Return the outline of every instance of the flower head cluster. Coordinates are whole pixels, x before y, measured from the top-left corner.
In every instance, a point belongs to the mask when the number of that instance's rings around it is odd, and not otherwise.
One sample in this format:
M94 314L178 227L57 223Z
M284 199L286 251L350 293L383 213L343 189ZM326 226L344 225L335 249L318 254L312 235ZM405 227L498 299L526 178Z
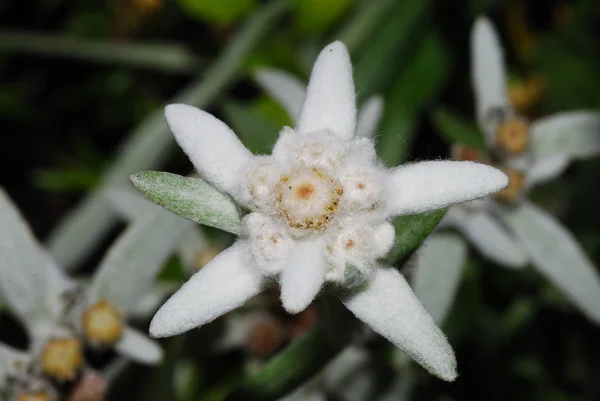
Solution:
M600 112L578 111L561 113L531 122L517 114L508 100L506 78L501 47L492 24L486 18L479 18L475 23L472 34L472 71L478 122L487 146L486 151L460 146L454 147L454 157L460 160L476 160L494 165L503 170L510 179L509 186L492 198L451 207L441 225L456 228L482 255L506 267L521 268L529 263L556 286L593 321L600 323L600 279L595 268L571 234L554 218L528 201L528 193L534 186L559 176L571 161L600 154ZM450 233L442 233L431 237L426 243L415 277L415 290L430 312L441 322L454 296L466 253L465 246L461 239ZM444 280L436 279L441 262L448 268Z
M326 282L332 282L349 290L342 299L353 313L437 375L448 380L455 378L455 360L451 349L443 335L423 309L400 273L382 264L379 259L385 256L394 242L394 230L389 220L396 215L419 213L486 196L507 186L507 177L496 169L480 163L444 161L426 162L388 169L376 160L373 141L365 137L356 137L357 126L355 96L350 59L346 47L339 41L325 47L316 61L295 127L282 130L270 156L255 156L247 150L229 127L208 113L187 105L169 105L166 109L167 121L178 142L203 177L236 200L249 213L244 217L239 241L216 257L196 274L161 307L151 323L150 334L157 337L174 335L204 324L237 307L260 292L271 279L280 281L282 306L292 313L298 313L309 305ZM194 200L182 195L184 190L175 188L173 192L188 207L193 207ZM196 203L206 205L210 200L197 198Z
M140 362L152 364L160 361L162 352L159 346L152 340L125 324L125 319L142 294L148 290L163 261L170 253L175 239L168 241L156 233L155 224L169 231L168 221L180 219L164 212L161 219L142 219L123 234L102 262L90 284L84 287L61 271L37 242L15 207L4 192L0 189L0 292L10 311L23 322L31 340L27 353L12 352L9 348L3 354L7 360L22 359L25 369L18 370L10 375L12 382L0 381L0 388L14 397L43 393L41 400L56 400L53 392L47 389L47 383L65 383L73 381L87 371L83 348L102 349L113 347L119 352ZM181 225L178 221L172 225L180 230Z

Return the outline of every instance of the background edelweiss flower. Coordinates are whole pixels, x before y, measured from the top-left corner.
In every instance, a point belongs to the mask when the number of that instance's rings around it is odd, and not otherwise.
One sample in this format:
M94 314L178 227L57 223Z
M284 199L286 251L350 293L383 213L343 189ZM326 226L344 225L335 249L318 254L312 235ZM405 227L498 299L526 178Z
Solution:
M350 59L344 44L335 42L325 48L316 61L295 129L283 128L271 156L253 156L241 143L231 129L210 114L189 106L172 104L166 108L167 121L177 140L201 175L253 213L244 218L241 228L231 228L241 234L240 240L223 252L196 274L162 306L151 322L150 333L156 337L175 335L204 324L237 307L260 292L272 278L280 280L282 305L293 314L301 311L309 305L328 278L344 288L344 275L327 275L328 270L340 266L348 271L350 263L367 278L365 284L340 295L345 305L358 317L407 353L433 373L446 380L453 380L456 376L454 355L444 336L424 310L399 272L378 262L393 244L393 230L387 221L393 216L419 213L486 196L503 188L507 183L506 176L494 168L479 163L443 161L417 163L388 170L373 159L373 143L366 137L355 138L356 126L355 96ZM181 210L215 203L201 198L191 199L185 195L185 186L204 185L180 179L181 189L174 185L170 191L182 202ZM349 175L369 178L355 188L343 186ZM354 202L346 202L346 195L366 189L364 198L354 193ZM327 253L343 263L327 263ZM132 177L139 188L144 185L138 177ZM229 211L226 216L235 221L235 212ZM206 197L219 196L206 189ZM371 186L380 187L381 191L370 192ZM341 234L346 241L335 241ZM157 203L164 204L164 199L157 199ZM336 249L339 243L345 249Z
M149 289L165 259L169 255L182 226L178 217L164 211L159 215L151 214L141 219L122 234L104 258L90 283L81 290L79 284L63 273L40 247L15 207L0 189L0 215L3 223L0 228L0 291L12 313L23 321L32 341L29 349L45 373L63 380L70 378L84 363L82 349L84 341L94 347L114 347L120 353L142 363L154 364L162 359L162 351L160 346L135 329L125 325L125 320L145 292ZM65 353L70 355L70 361L64 357ZM162 231L155 230L157 226L162 227Z
M600 279L595 268L574 237L553 217L527 200L527 196L532 187L561 175L570 162L600 154L600 113L585 111L559 113L530 123L516 114L508 100L505 69L501 47L492 24L486 18L478 18L472 30L472 72L479 126L484 135L489 154L485 155L475 149L457 148L457 157L488 161L504 169L511 178L511 182L506 190L498 194L496 200L489 199L452 207L439 227L453 227L484 256L505 267L521 268L529 263L550 281L593 322L600 323ZM426 241L418 259L413 281L416 294L438 323L443 321L455 297L466 257L466 246L462 238L452 233L436 233ZM440 265L444 266L444 275L440 274Z

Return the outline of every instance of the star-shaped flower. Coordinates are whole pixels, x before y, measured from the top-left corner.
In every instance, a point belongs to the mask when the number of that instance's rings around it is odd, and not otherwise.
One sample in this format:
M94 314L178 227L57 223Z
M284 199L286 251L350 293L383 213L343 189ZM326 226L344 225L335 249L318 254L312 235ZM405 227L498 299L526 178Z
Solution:
M365 137L356 137L356 116L355 95L349 54L343 43L335 42L325 47L316 61L295 129L283 128L271 156L257 156L250 153L227 125L205 112L186 105L169 105L166 109L167 121L179 144L202 176L234 199L248 212L239 231L240 239L216 257L196 274L162 306L151 322L150 335L157 337L172 336L202 325L239 306L260 292L270 280L280 281L282 305L291 313L298 313L309 305L326 282L350 290L341 295L343 302L356 316L410 355L428 370L447 381L456 378L455 359L450 345L420 304L403 277L396 269L383 265L380 261L392 247L395 235L390 220L394 216L419 213L486 196L506 187L508 177L488 165L470 162L442 161L424 162L388 169L377 162L373 142ZM197 208L218 202L226 206L227 200L205 188L206 198L189 198L183 185L192 185L180 178L182 187L170 190L181 202L179 210ZM211 219L221 225L230 224L210 214ZM137 176L132 178L138 187L142 184ZM156 199L159 204L164 204L164 199Z
M552 216L528 201L528 193L533 186L559 176L570 162L600 154L600 112L578 111L555 114L530 123L515 112L508 100L506 78L502 52L497 35L491 23L486 18L479 18L475 23L472 34L472 71L478 122L487 144L487 153L475 149L454 147L455 158L466 160L480 160L502 168L510 178L509 186L494 198L451 207L440 227L453 227L484 256L503 266L520 269L529 263L556 286L592 321L600 323L600 276L573 236ZM452 303L459 282L466 253L466 246L463 239L452 233L436 233L427 240L418 262L414 280L415 291L438 322L442 321ZM440 265L445 267L445 275L440 274Z
M85 364L83 349L85 345L97 348L113 347L122 354L142 363L154 364L160 361L162 354L160 346L140 332L125 325L125 320L146 291L150 289L166 257L170 254L182 228L180 218L165 211L160 215L152 214L140 219L122 234L104 258L89 285L83 286L65 274L51 259L48 253L40 247L23 219L4 191L0 189L0 291L9 310L23 322L32 340L29 349L36 364L44 375L58 381L68 381L74 378ZM156 230L159 225L163 231Z

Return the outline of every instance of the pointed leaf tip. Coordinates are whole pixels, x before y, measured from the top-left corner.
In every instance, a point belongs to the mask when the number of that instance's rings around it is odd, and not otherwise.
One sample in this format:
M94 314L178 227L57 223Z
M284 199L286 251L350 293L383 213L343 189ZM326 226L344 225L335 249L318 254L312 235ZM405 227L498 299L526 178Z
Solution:
M236 203L230 198L201 179L186 177L164 172L146 171L131 176L132 182L142 193L146 197L153 202L174 213L197 223L214 227L236 234L241 232L241 215Z

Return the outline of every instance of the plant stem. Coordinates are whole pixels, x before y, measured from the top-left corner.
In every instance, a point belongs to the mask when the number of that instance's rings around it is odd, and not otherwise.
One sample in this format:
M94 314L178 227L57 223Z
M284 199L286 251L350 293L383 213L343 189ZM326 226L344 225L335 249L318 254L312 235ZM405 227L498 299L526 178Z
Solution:
M48 33L4 30L0 32L0 52L29 54L89 61L93 62L151 69L163 72L178 73L194 73L198 71L202 63L201 59L189 51L183 46L172 44L150 43L128 43L110 42L70 37Z

